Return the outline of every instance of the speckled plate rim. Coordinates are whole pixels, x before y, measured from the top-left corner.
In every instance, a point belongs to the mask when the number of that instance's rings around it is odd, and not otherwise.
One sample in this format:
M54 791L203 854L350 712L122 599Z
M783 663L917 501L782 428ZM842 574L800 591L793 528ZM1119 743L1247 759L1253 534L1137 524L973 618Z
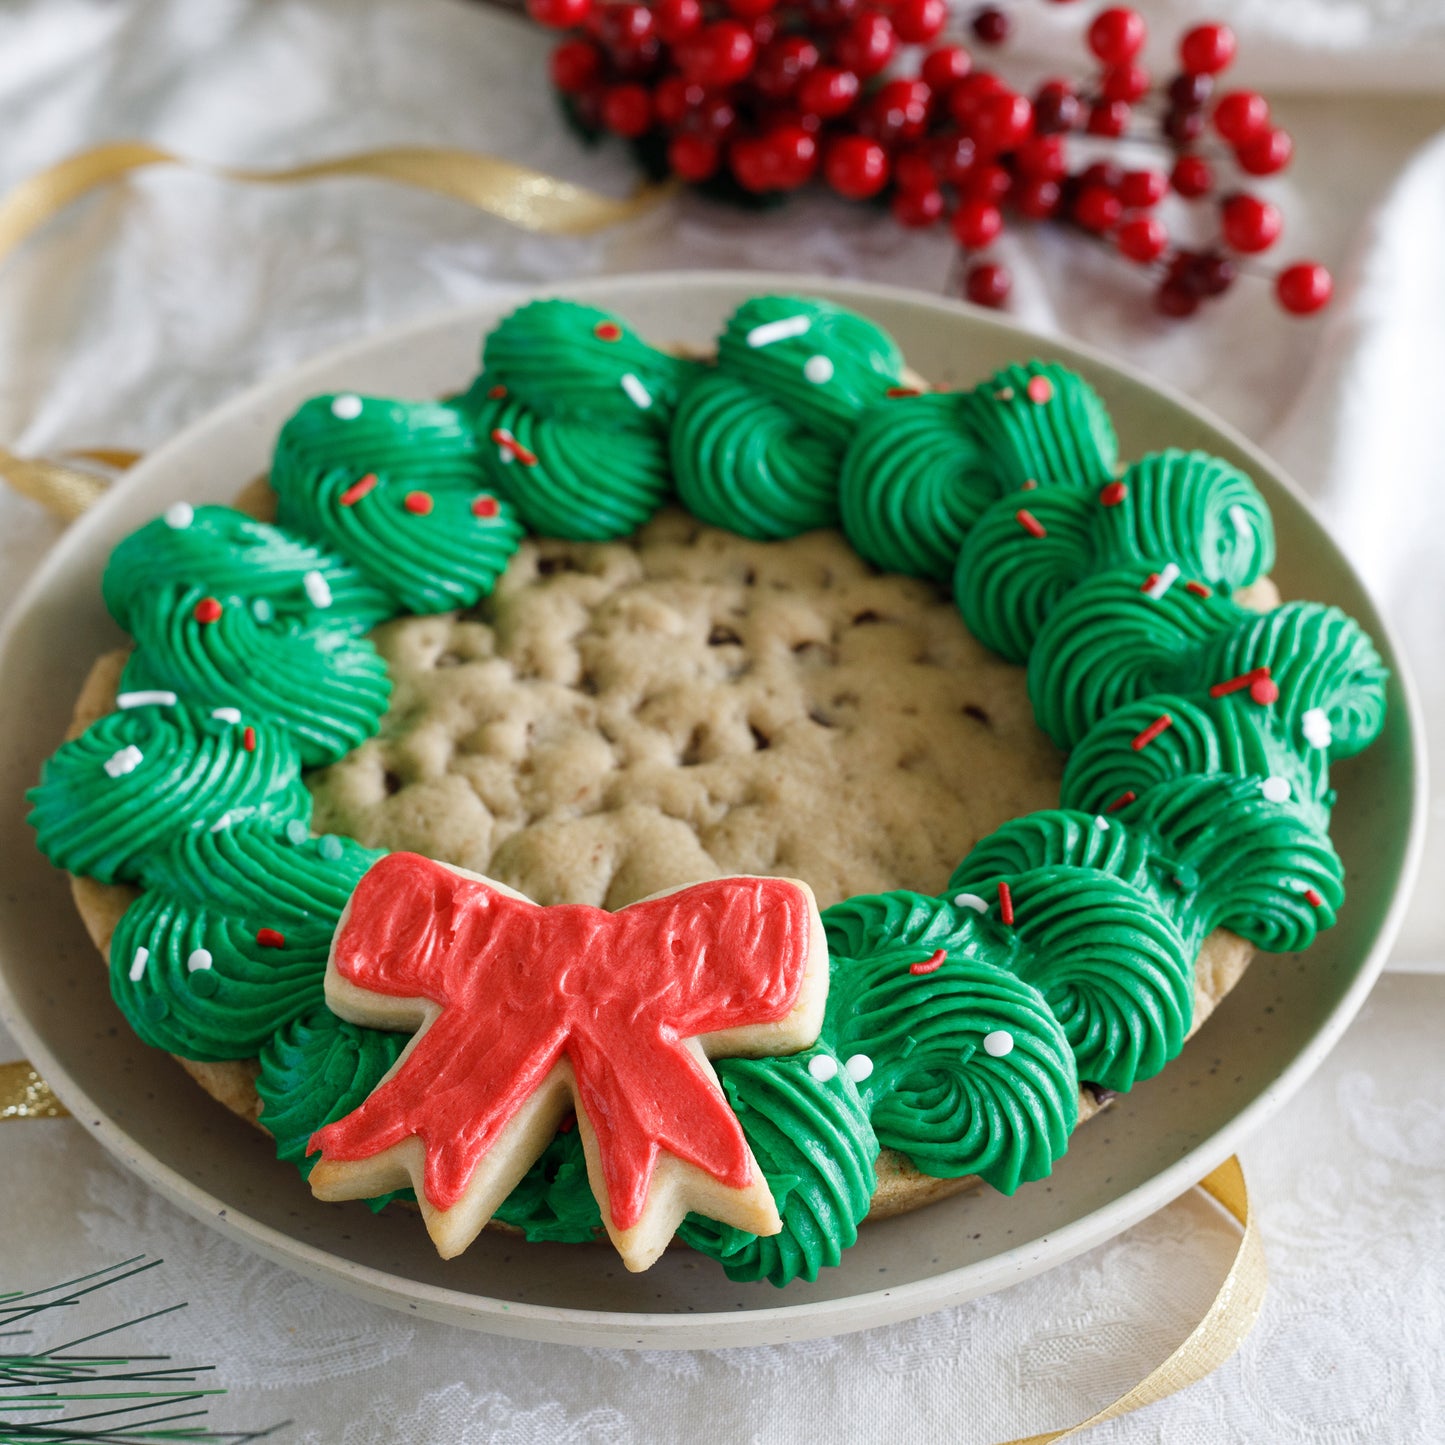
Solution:
M994 1291L1051 1267L1106 1241L1178 1196L1229 1155L1301 1086L1333 1046L1365 1000L1401 925L1423 846L1426 786L1421 712L1400 649L1376 607L1361 616L1395 673L1392 708L1404 711L1396 732L1408 795L1394 800L1394 826L1406 835L1389 894L1350 984L1326 1019L1261 1092L1194 1148L1138 1185L1056 1231L975 1262L900 1285L816 1302L788 1303L785 1291L757 1310L686 1314L576 1309L505 1301L431 1285L354 1262L255 1219L160 1160L136 1142L64 1068L45 1035L20 1010L7 976L16 940L0 935L0 1016L79 1121L121 1164L182 1209L256 1251L304 1275L383 1304L439 1320L520 1338L617 1347L712 1348L799 1340L894 1322ZM261 382L158 448L59 541L0 626L0 693L20 626L103 534L118 534L117 515L128 498L162 485L209 438L233 430L278 390L299 397L328 386L337 387L379 353L417 343L443 327L473 324L479 337L501 312L530 296L563 295L625 312L627 295L675 293L679 306L717 310L716 300L770 291L815 294L868 311L869 305L922 307L938 315L940 324L1007 339L1017 348L1118 375L1214 432L1248 463L1277 508L1283 499L1305 518L1326 567L1368 596L1346 558L1312 518L1300 488L1244 437L1186 397L1130 366L1082 344L1037 334L995 313L898 287L785 274L699 271L601 278L513 292L339 347L284 375Z

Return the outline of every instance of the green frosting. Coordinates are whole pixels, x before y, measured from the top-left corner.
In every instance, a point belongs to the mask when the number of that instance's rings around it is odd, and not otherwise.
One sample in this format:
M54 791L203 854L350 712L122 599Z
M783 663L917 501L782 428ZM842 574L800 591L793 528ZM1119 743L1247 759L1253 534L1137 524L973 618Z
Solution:
M288 733L261 721L254 726L254 750L246 749L244 727L179 703L130 707L101 717L77 738L62 745L42 767L40 782L27 794L39 846L58 867L108 883L143 881L157 858L187 832L253 820L277 826L309 819L312 801L301 780L300 759Z
M1088 576L1111 567L1147 562L1154 572L1173 562L1186 580L1221 587L1227 592L1254 582L1273 564L1273 529L1266 506L1250 479L1227 463L1201 452L1170 451L1149 455L1125 471L1122 481L1093 492L1080 488L1051 488L1005 496L985 511L963 545L954 574L955 595L964 620L976 637L1011 661L1026 661L1046 619L1069 591ZM1040 537L1019 522L1021 505L1045 532Z
M356 634L383 613L363 610L348 617L334 596L323 606L308 595L303 578L312 571L325 578L325 569L303 565L324 556L282 533L223 508L201 508L184 527L157 518L125 539L114 551L101 586L115 619L135 636L137 648L122 676L121 691L167 690L184 697L194 708L238 708L245 723L276 722L290 730L304 764L338 761L376 731L391 691L385 664L369 641ZM246 559L265 555L269 539L278 565L247 568ZM344 598L375 598L376 594L352 581Z
M489 492L483 451L469 418L453 406L432 402L409 402L344 394L307 400L281 431L271 470L281 524L325 542L350 558L383 598L385 615L396 609L422 615L471 605L490 592L522 538L522 528L511 506Z
M364 1028L339 1019L322 1005L299 1015L273 1033L260 1050L256 1088L262 1102L261 1122L274 1138L278 1159L295 1164L303 1178L308 1178L317 1158L306 1154L311 1136L319 1129L353 1111L373 1091L396 1062L409 1040L405 1034ZM396 1197L415 1197L410 1189L388 1193L365 1202L376 1212Z
M189 1059L207 1061L254 1058L277 1027L321 1004L328 952L339 916L354 886L379 855L343 838L308 839L298 823L295 840L263 823L184 833L146 868L147 890L126 910L110 943L110 976L113 997L143 1041Z
M1069 1043L1039 989L1023 976L1013 937L987 924L971 909L910 892L851 898L823 912L833 961L824 1038L842 1060L863 1055L873 1066L858 1086L880 1144L905 1153L919 1169L941 1178L977 1174L1004 1193L1050 1172L1076 1122L1079 1077ZM912 965L930 961L940 949L947 955L936 969L914 975ZM984 1046L985 1038L1008 1036L1008 1050L997 1054Z
M1034 482L1040 488L1059 484L1093 489L1111 480L1117 468L1118 452L1114 426L1098 394L1079 376L1058 364L1033 361L1006 367L970 393L968 410L971 425L985 454L992 461L999 493L1015 492Z
M511 503L529 530L537 534L584 540L605 540L630 534L649 519L669 493L668 434L681 392L697 366L647 346L616 318L590 307L557 300L531 303L506 318L485 342L482 374L458 405L472 421L486 485Z
M603 1227L600 1209L591 1191L580 1134L575 1128L557 1134L497 1211L496 1218L522 1230L529 1241L547 1241L563 1243L584 1243L595 1239Z
M693 1214L678 1231L685 1243L721 1262L729 1278L740 1281L767 1280L779 1288L797 1277L815 1281L822 1267L836 1265L857 1237L857 1227L868 1211L876 1183L875 1164L878 1148L860 1093L836 1059L821 1049L777 1059L725 1059L717 1062L717 1073L780 1212L782 1232L762 1238ZM819 1081L809 1070L817 1057L825 1057L836 1070L831 1078Z
M845 456L839 490L842 528L861 557L886 570L945 580L952 573L964 537L997 495L997 485L988 460L967 425L965 397L954 394L899 395L866 411Z
M899 383L903 360L892 340L866 319L819 300L774 296L749 300L732 315L720 339L716 369L700 378L685 395L672 429L671 456L679 496L696 517L754 538L778 538L839 522L839 480L845 451L866 408L883 400Z

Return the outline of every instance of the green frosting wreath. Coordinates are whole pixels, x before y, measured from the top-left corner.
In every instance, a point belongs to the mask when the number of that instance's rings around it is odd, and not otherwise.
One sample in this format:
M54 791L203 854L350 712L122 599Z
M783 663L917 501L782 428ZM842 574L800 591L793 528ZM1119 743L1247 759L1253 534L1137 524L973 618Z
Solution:
M729 319L713 365L681 360L651 348L615 317L561 300L525 305L490 334L476 383L449 404L336 395L309 400L280 433L273 470L278 526L220 507L175 507L119 544L101 582L107 607L136 642L114 710L55 752L29 796L39 845L60 868L142 890L116 928L109 971L116 1003L145 1042L195 1060L260 1058L257 1087L279 1155L308 1173L307 1140L367 1096L398 1058L404 1039L339 1020L321 1002L327 952L342 906L377 854L344 837L312 835L303 770L336 760L379 729L391 687L368 631L390 615L466 608L491 591L525 530L588 540L629 535L675 491L698 517L757 538L841 523L859 553L880 566L951 582L965 623L997 653L1025 666L1037 723L1069 754L1058 808L1011 820L962 859L941 898L906 892L851 898L824 911L832 968L826 1020L815 1048L793 1057L720 1060L717 1072L781 1212L783 1233L764 1239L691 1215L680 1233L739 1280L814 1278L852 1243L871 1202L880 1147L943 1179L976 1174L1004 1193L1050 1173L1076 1123L1080 1082L1125 1091L1176 1056L1192 1024L1194 958L1211 930L1226 927L1267 951L1304 949L1343 904L1343 870L1329 840L1329 761L1368 746L1384 724L1386 671L1368 637L1337 609L1301 602L1253 613L1232 595L1268 572L1275 551L1269 512L1250 479L1216 457L1168 450L1118 470L1115 433L1101 400L1081 378L1050 362L1008 367L970 392L920 395L899 385L903 361L891 339L865 319L817 299L760 296ZM560 1132L498 1213L533 1239L586 1241L600 1229L577 1132Z

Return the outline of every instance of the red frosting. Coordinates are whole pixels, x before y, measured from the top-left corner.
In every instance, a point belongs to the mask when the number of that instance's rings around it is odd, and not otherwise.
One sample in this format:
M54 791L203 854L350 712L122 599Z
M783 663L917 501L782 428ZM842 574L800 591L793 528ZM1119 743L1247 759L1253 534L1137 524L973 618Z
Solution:
M333 950L332 965L342 977L369 992L432 1001L442 1010L395 1073L356 1110L314 1134L307 1149L335 1162L365 1159L415 1134L426 1148L425 1194L438 1210L457 1204L479 1163L506 1125L565 1055L575 1072L578 1101L596 1134L613 1222L622 1230L639 1222L661 1148L738 1189L753 1183L752 1162L741 1130L719 1087L683 1043L687 1038L783 1020L799 997L811 935L805 891L784 879L745 877L705 882L612 913L586 906L541 907L420 856L392 854L373 866L358 885Z

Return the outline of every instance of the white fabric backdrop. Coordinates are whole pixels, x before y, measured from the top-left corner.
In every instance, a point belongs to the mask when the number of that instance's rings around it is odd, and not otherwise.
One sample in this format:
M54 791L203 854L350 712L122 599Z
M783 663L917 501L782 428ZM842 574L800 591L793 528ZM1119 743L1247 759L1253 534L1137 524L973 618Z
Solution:
M292 1416L298 1441L653 1441L699 1431L738 1440L926 1438L990 1442L1083 1416L1169 1351L1212 1291L1229 1233L1199 1201L1184 1201L1087 1258L993 1298L901 1326L794 1348L647 1357L509 1344L395 1317L299 1282L222 1242L131 1183L72 1123L7 1128L0 1136L0 1234L7 1286L33 1285L143 1249L169 1258L136 1303L189 1298L189 1319L155 1328L146 1345L219 1362L234 1393L218 1418L249 1425ZM1318 323L1286 320L1251 281L1183 327L1158 320L1127 269L1069 237L1021 234L1005 243L1021 318L1119 352L1198 397L1274 452L1308 488L1402 629L1425 694L1438 755L1445 756L1445 572L1437 560L1445 519L1445 410L1438 402L1445 317L1445 3L1440 0L1229 0L1213 7L1245 32L1245 77L1263 78L1300 148L1291 176L1264 184L1287 212L1282 255L1317 255L1337 268L1339 301ZM87 443L149 448L251 381L341 341L511 285L602 272L680 266L788 266L942 289L953 253L945 237L902 234L888 219L816 197L762 219L689 199L598 240L530 238L449 203L354 182L267 193L180 175L153 175L75 210L0 273L0 441L34 454ZM262 6L231 0L12 0L0 13L0 185L87 143L138 135L210 160L276 165L381 143L422 142L480 147L620 193L631 174L618 151L587 152L558 125L542 80L545 40L527 26L451 0L277 0ZM1331 1062L1244 1155L1263 1216L1275 1282L1261 1327L1239 1358L1198 1389L1093 1438L1193 1443L1438 1441L1445 1400L1434 1365L1445 1346L1445 1072L1435 1043L1445 1026L1445 979L1388 978ZM0 495L0 604L12 597L58 529L28 503ZM1086 5L1057 8L1022 4L1019 52L1070 58ZM1445 968L1445 900L1424 888L1395 962ZM1445 870L1445 792L1436 790L1433 877ZM1165 40L1193 4L1145 5Z

